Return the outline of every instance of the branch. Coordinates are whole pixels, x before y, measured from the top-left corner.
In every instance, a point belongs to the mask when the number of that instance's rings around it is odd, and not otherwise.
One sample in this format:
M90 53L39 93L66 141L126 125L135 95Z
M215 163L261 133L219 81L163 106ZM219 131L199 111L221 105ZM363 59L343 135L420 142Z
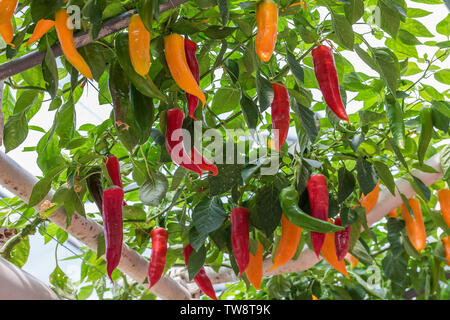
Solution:
M35 218L18 233L7 241L0 250L0 255L2 255L5 259L9 259L11 256L11 252L14 247L18 244L25 238L30 235L35 233L37 227L42 221L43 223L43 219L39 218Z
M88 31L81 32L75 35L74 38L75 48L81 48L98 40L108 36L128 27L130 17L138 11L132 10L109 20L104 23L98 35L97 39L91 40ZM0 80L2 80L25 71L42 63L46 52L39 52L35 51L11 61L0 65ZM178 6L188 1L189 0L173 0L159 6L159 12L162 13ZM62 55L61 45L57 44L51 48L56 58Z

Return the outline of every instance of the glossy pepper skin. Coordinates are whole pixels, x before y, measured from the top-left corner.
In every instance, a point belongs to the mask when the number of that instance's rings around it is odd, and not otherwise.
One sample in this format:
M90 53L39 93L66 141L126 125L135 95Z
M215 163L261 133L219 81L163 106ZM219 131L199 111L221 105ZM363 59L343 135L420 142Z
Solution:
M37 23L34 29L33 33L29 39L26 44L27 47L37 41L55 26L55 21L52 20L42 19L37 22Z
M280 241L274 257L274 263L272 267L267 271L271 271L281 266L290 261L295 254L301 237L302 229L291 223L283 214L281 218L282 229L282 233Z
M186 60L190 70L196 81L198 85L200 81L199 67L198 62L196 57L197 45L195 42L189 39L185 38L184 40ZM199 99L197 96L191 94L186 92L186 96L188 104L188 108L190 117L197 120L194 116L194 114L198 105Z
M14 30L13 25L11 20L13 16L19 0L0 0L0 34L7 45L14 46L12 42L14 34Z
M378 181L374 189L365 196L363 192L360 201L361 206L363 206L366 210L366 215L370 213L370 212L375 206L378 200L379 194L379 183Z
M198 286L204 293L206 295L212 299L217 301L217 299L214 288L212 284L203 267L202 267L198 273L194 276L194 280ZM185 265L188 266L189 257L194 249L189 243L189 245L183 248L184 259L185 261Z
M201 176L202 172L200 168L194 163L187 153L184 147L183 142L183 137L180 131L178 136L176 139L174 133L176 130L181 130L185 116L182 110L174 108L167 111L167 129L165 138L166 144L166 148L173 161L179 165L187 169L197 173Z
M120 169L120 165L119 161L117 157L113 155L109 155L108 157L104 159L105 164L109 175L113 184L122 188L123 187L121 177Z
M280 153L282 146L286 139L289 130L290 118L290 106L288 90L284 85L273 83L272 86L274 92L274 96L273 101L271 105L272 127L274 130L278 130L278 145L275 137L277 149Z
M388 213L388 216L392 218L397 218L398 216L397 212L397 208L394 209Z
M450 236L448 236L441 239L441 240L443 244L445 252L445 257L448 261L445 263L450 266Z
M260 290L263 274L263 248L262 244L258 241L257 249L254 256L250 251L249 256L249 263L245 271L247 277L250 282L255 288L255 289Z
M328 193L327 182L325 176L319 174L317 175L312 175L309 180L307 184L307 188L309 199L310 208L310 212L311 216L324 221L328 220L329 197ZM320 253L323 244L325 240L325 234L318 232L311 232L311 239L313 247L318 258Z
M242 207L237 207L232 210L230 215L231 227L231 237L233 253L240 271L240 277L247 267L249 262L249 209Z
M67 24L70 19L70 17L66 10L62 8L56 12L55 19L55 25L59 41L63 52L67 60L84 76L89 79L93 79L92 73L89 66L84 59L79 53L76 48L74 42L73 34L73 30L68 28Z
M191 150L191 155L193 162L202 170L211 172L209 174L215 177L218 173L218 169L216 165L201 155L199 151L193 146Z
M442 189L438 191L438 198L440 206L441 213L444 220L450 229L450 189Z
M347 226L344 230L336 232L335 233L335 241L336 253L338 261L341 261L345 257L348 252L350 244L350 238L351 226ZM337 217L334 223L339 226L343 226L342 225L340 217Z
M344 228L333 224L323 220L315 218L305 213L299 208L298 204L299 200L299 196L297 190L293 186L289 186L282 189L279 195L280 202L283 213L289 221L297 226L309 231L333 232L345 229Z
M150 47L151 35L145 27L138 13L131 17L128 28L129 44L129 53L131 62L135 70L139 75L143 76L147 75L150 69Z
M257 33L255 41L255 46L256 52L260 59L264 62L268 62L272 56L275 46L277 38L278 12L278 8L276 3L271 0L263 0L258 3L256 10Z
M312 54L315 74L321 91L326 103L333 113L341 119L345 121L350 122L343 103L339 88L339 83L333 55L331 48L324 45L321 45L312 50Z
M121 187L114 187L104 190L103 195L102 212L105 234L106 257L107 265L107 273L112 282L111 274L119 264L122 250L123 234L123 221L122 206L124 193Z
M338 271L345 275L348 279L349 277L344 260L342 260L338 261L337 254L336 255L335 237L334 233L328 233L325 235L325 239L320 253L324 259L328 262L328 264ZM331 222L331 218L329 221Z
M7 45L14 46L12 43L12 42L14 35L14 31L13 26L11 22L5 22L7 23L0 24L0 34Z
M164 37L164 47L165 57L171 74L174 80L181 89L188 93L198 97L204 106L206 102L206 98L203 92L200 88L196 80L189 67L186 57L185 51L184 38L180 35L175 33Z
M149 289L159 281L163 273L165 267L167 250L168 236L168 232L163 228L155 228L151 230L152 247L151 260L150 260L148 272L149 285Z
M405 222L405 225L408 237L411 243L418 252L422 251L426 245L426 232L423 218L419 200L414 198L408 199L408 203L412 210L414 214L414 219L410 214L406 206L402 203L400 207L402 216Z

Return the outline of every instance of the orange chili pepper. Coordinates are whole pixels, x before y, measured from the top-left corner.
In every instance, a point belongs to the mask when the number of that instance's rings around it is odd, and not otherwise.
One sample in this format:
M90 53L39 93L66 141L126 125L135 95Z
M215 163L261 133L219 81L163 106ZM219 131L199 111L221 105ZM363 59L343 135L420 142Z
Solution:
M33 33L29 39L26 44L27 47L37 41L51 29L54 27L55 23L53 20L40 19L42 20L39 20L34 29Z
M338 260L335 247L335 237L334 233L326 233L325 240L324 242L320 253L325 260L326 260L328 264L338 271L345 275L348 279L349 277L344 260L338 261ZM331 218L327 220L332 223L332 222Z
M414 214L414 220L411 216L408 210L404 204L401 204L401 213L404 220L408 237L415 249L419 252L425 248L426 244L426 232L421 209L419 200L412 198L407 201L412 210Z
M181 89L188 93L198 97L204 108L206 101L206 99L204 94L197 83L188 65L186 58L184 44L184 39L181 35L174 33L164 38L165 56L170 72L174 80Z
M318 299L313 293L312 298L314 300L318 300Z
M345 257L344 258L351 266L352 269L356 267L359 261L358 258L354 257L351 253L347 253Z
M296 252L299 241L300 241L302 230L301 228L291 223L283 214L281 218L282 228L282 234L280 242L274 257L274 263L272 267L267 271L271 271L283 265L292 259Z
M11 21L8 21L8 22L1 24L0 25L0 34L7 45L14 47L14 44L12 44L13 37L14 35L14 31L13 26Z
M129 49L130 59L135 70L139 74L144 77L149 72L150 68L150 46L151 36L142 21L139 15L136 14L131 17L129 24Z
M297 5L302 5L305 10L307 10L306 3L307 2L302 1L301 2L297 2L290 5L288 6L290 7L299 6Z
M379 194L379 183L378 181L374 189L366 196L362 192L362 196L360 200L360 204L366 209L366 214L370 214L369 213L375 206L378 200Z
M13 16L13 15L18 3L18 0L0 0L0 21L5 21L10 20Z
M394 209L390 212L388 214L389 217L396 218L398 217L397 210L399 208L396 208Z
M258 3L256 10L256 18L257 26L258 30L255 42L255 46L256 52L260 59L265 62L269 61L272 55L273 51L275 47L277 36L278 14L278 8L276 3L271 0L263 0Z
M448 265L450 265L450 236L448 236L446 237L441 239L444 246L445 252L445 257L448 261L445 263Z
M450 189L442 189L438 191L438 201L439 199L441 213L444 220L450 229Z
M59 41L61 45L62 50L67 60L82 74L89 79L93 78L91 71L88 65L84 59L79 53L74 45L73 30L69 28L67 24L70 18L70 17L65 9L61 8L56 12L55 19L55 25Z
M253 286L258 290L260 290L260 287L263 275L263 247L262 245L259 241L256 252L254 256L250 251L249 255L250 259L249 258L249 263L245 271L246 274L248 279Z

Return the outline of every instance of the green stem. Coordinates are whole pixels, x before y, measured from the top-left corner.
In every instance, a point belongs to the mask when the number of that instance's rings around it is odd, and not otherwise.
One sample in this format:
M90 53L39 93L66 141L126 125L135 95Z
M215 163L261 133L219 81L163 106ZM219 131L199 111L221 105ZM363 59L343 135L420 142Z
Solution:
M27 225L17 234L8 240L3 246L0 250L0 255L2 255L5 259L9 259L11 257L11 253L12 249L24 239L31 234L35 234L34 233L38 225L44 221L44 220L39 217L38 217L33 220Z

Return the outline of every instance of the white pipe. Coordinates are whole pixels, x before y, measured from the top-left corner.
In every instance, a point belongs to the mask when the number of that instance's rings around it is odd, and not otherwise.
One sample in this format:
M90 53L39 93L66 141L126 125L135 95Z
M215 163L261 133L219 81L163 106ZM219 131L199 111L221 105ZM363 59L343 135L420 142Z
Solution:
M24 271L12 263L0 257L0 300L59 300L59 298L52 289L28 273Z
M26 171L17 163L1 151L0 153L0 184L27 203L33 188L38 179ZM73 214L70 226L66 228L66 210L62 207L54 211L48 218L50 220L66 231L77 239L82 242L95 252L97 249L97 238L103 231L103 227L93 220L88 217L83 217L76 213ZM122 250L122 255L118 268L136 281L142 284L146 280L148 269L148 261L136 252L124 244ZM174 300L183 300L192 298L190 293L169 277L164 277L158 283L154 285L151 291L162 299ZM54 191L51 191L43 201L52 199ZM40 204L34 207L39 210Z

